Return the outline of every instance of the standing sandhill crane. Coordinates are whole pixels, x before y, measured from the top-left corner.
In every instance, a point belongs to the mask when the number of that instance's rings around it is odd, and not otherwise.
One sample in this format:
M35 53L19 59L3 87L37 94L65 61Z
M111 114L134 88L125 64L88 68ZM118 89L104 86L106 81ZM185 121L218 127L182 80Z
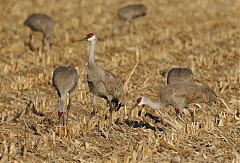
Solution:
M36 13L31 15L25 20L24 25L29 27L31 30L32 31L29 37L29 42L30 46L32 43L32 39L34 31L35 32L42 32L43 34L43 39L42 41L43 45L51 45L53 42L53 38L52 34L54 29L55 23L52 18L45 14L40 14Z
M76 69L71 67L68 67L60 66L54 70L52 79L53 81L53 85L56 89L60 98L60 102L58 114L59 118L59 124L63 123L63 125L65 124L64 113L64 105L68 92L69 94L69 103L67 107L67 110L66 125L68 121L69 109L70 111L71 102L70 93L73 92L76 87L77 86L79 77Z
M193 74L191 69L189 68L173 68L169 70L167 74L167 84L168 84L176 82L192 82L193 80Z
M87 40L91 43L89 55L89 62L87 68L87 79L89 88L93 95L92 104L93 102L93 110L91 115L95 115L96 111L96 105L99 99L99 98L103 98L107 100L107 101L110 106L110 121L112 124L112 112L113 110L117 110L122 106L124 105L124 96L122 83L120 79L112 73L102 68L98 65L95 62L94 55L95 47L97 42L97 38L95 34L91 33L90 33L82 40Z
M173 83L169 85L164 86L160 88L158 98L158 102L154 102L150 99L148 97L142 96L137 99L137 102L130 111L130 114L134 108L139 105L140 106L146 104L153 108L154 109L159 109L164 106L169 105L171 105L175 107L176 112L177 112L180 119L181 119L183 109L188 107L190 103L203 103L210 104L213 102L217 103L217 97L215 93L207 86L203 86L197 85L193 83L187 82L180 82L176 83ZM191 112L192 120L193 122L194 120L193 115Z
M145 5L141 4L131 4L133 5L128 5L123 7L120 9L119 10L117 14L119 18L119 23L114 26L113 29L113 34L115 34L118 29L123 27L125 23L125 21L129 21L130 22L134 19L138 17L145 16L147 11L147 9Z

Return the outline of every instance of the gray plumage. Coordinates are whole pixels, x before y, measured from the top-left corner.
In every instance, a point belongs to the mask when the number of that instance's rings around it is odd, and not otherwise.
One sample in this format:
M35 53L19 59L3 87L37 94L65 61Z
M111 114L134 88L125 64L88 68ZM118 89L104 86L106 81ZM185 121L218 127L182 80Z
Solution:
M67 116L66 123L68 120L68 116L71 103L70 93L72 93L76 87L78 83L79 77L76 69L71 67L68 67L60 66L54 70L52 79L53 81L53 85L57 91L60 98L59 115L59 122L62 119L64 125L64 103L68 93L69 93L69 103L67 109Z
M131 4L133 5L128 5L123 7L119 10L117 14L119 18L119 19L127 21L130 21L136 18L141 16L145 16L147 11L147 7L146 9L145 5L141 4Z
M159 103L160 101L161 106L170 105L174 106L176 108L180 109L181 113L183 109L188 107L190 103L203 103L210 104L213 102L217 102L217 97L213 90L208 86L203 85L201 86L194 83L187 83L181 82L183 83L172 83L172 84L161 87L159 92L158 99Z
M88 65L87 68L87 79L90 91L92 92L94 96L100 97L112 102L113 103L115 107L122 107L120 106L124 103L123 96L123 92L122 83L120 79L112 73L104 69L97 65Z
M43 34L43 43L45 44L47 43L52 44L53 42L53 32L55 24L55 23L51 17L45 14L42 14L36 13L31 15L25 20L24 25L29 27L32 31L33 32L42 32ZM34 33L31 33L30 36L30 43L32 40L32 34Z
M152 100L147 97L143 96L137 99L137 102L131 110L135 108L137 105L141 105L146 104L153 108L154 109L159 109L167 105L171 105L175 107L176 112L181 115L184 108L188 108L189 104L196 103L205 103L210 105L213 102L217 103L217 97L213 90L211 90L209 86L205 86L203 85L201 86L196 84L192 82L179 82L175 83L172 83L168 85L166 85L160 88L157 102L153 102Z
M173 83L176 82L193 82L193 74L191 69L189 68L173 68L169 70L167 74L167 84Z
M111 116L110 118L112 118L112 113L113 110L118 110L123 104L124 106L124 99L123 88L121 80L116 76L112 73L104 69L95 63L94 54L95 47L97 42L97 37L93 33L89 33L84 39L85 39L91 42L89 60L89 62L87 66L87 79L90 91L93 95L93 110L92 115L94 115L96 111L95 105L96 105L99 99L99 98L103 98L107 100L107 101L110 106L110 110Z
M141 4L134 4L130 5L127 5L123 7L120 9L119 10L117 14L118 18L119 18L119 22L113 26L112 33L114 35L120 32L119 31L119 30L124 27L126 21L128 21L130 22L136 18L143 16L145 16L147 12L147 9L145 5Z

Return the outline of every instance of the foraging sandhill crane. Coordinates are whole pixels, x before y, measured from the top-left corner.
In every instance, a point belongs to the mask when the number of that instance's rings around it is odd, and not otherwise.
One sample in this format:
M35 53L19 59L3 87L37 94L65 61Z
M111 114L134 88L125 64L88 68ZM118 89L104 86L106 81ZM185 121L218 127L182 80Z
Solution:
M36 13L31 15L25 20L24 25L30 28L32 32L31 33L29 37L29 44L32 44L33 33L36 32L41 32L43 33L43 37L42 44L45 45L51 45L53 42L53 32L55 24L55 23L51 17L45 14Z
M113 110L117 110L122 106L124 105L124 99L123 86L121 80L116 76L112 73L104 69L95 63L94 54L95 48L97 41L97 37L94 33L89 33L83 40L87 40L91 43L89 55L89 62L87 66L87 78L88 84L90 91L93 95L92 101L93 105L93 110L91 114L91 115L95 115L96 111L96 105L99 99L99 98L103 98L107 100L107 101L110 106L110 121L112 124L112 112Z
M66 125L68 121L69 109L70 111L71 102L70 93L72 93L76 87L77 86L79 77L76 69L71 67L68 67L60 66L54 70L53 75L52 82L53 80L53 85L57 91L60 98L60 103L58 112L59 120L59 124L63 123L63 125L65 125L64 110L65 99L66 99L68 92L69 94L69 103L67 107L67 110Z
M183 109L188 107L190 103L203 103L210 104L213 102L217 103L217 97L215 93L207 86L201 86L191 82L177 82L179 83L174 83L167 85L164 86L160 88L158 96L158 101L154 102L150 99L148 97L142 96L137 99L137 103L131 108L130 113L131 113L134 108L139 105L140 106L145 104L150 106L151 108L155 109L159 109L167 105L171 105L175 107L175 110L178 114L179 118L181 118ZM192 112L191 114L192 118L192 121L194 121Z
M114 25L113 30L113 34L115 34L119 29L123 27L126 21L129 21L130 22L136 18L143 16L145 16L147 12L147 9L145 5L141 4L133 4L131 5L127 5L123 7L120 9L119 10L117 14L119 19L119 20L118 24Z
M129 21L131 21L136 18L141 16L145 16L147 11L147 9L145 5L141 4L131 4L133 5L128 5L123 7L119 10L117 14L120 20Z
M193 74L191 69L189 68L173 68L169 70L167 74L167 84L173 83L176 82L193 82Z

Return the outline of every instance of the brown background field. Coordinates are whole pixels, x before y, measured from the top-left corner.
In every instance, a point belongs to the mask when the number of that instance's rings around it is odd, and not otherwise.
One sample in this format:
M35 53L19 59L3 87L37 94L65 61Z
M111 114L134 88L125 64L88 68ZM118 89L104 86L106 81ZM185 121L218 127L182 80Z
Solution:
M148 10L146 17L136 19L132 24L128 23L118 35L112 37L112 27L117 21L116 11L126 4L131 4L139 1L117 0L42 0L37 1L23 0L0 0L0 73L1 77L0 98L0 154L1 162L59 162L202 162L235 162L240 161L240 100L239 96L240 88L240 0L147 0L141 1L147 6ZM187 124L185 125L177 119L173 107L169 106L161 109L160 113L152 110L146 106L142 108L138 107L133 113L133 119L128 119L128 111L139 95L147 95L156 100L159 87L165 84L164 72L171 67L189 67L193 69L195 81L209 85L224 102L210 106L201 104L201 108L194 106L196 123L190 124L190 115L186 112L184 118ZM126 105L115 117L119 122L111 127L103 115L107 113L107 104L103 99L98 106L100 114L89 121L89 115L92 109L91 98L86 81L84 68L88 61L88 54L89 42L82 42L72 43L71 39L80 39L90 32L94 32L101 40L97 45L95 60L98 64L120 77L125 84ZM71 110L68 128L58 128L57 121L58 96L52 85L51 79L53 70L60 65L70 65L76 67L80 76L79 85L73 94L73 106ZM30 30L22 25L30 13L47 13L52 16L57 23L56 29L54 34L56 43L50 51L31 51L24 44L28 39ZM36 46L41 46L41 34L37 34L34 41ZM136 64L136 69L132 71Z

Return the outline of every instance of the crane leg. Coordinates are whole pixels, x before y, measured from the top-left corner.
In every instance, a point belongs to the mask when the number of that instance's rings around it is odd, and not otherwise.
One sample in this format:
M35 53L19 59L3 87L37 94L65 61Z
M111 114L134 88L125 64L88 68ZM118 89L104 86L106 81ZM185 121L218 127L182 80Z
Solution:
M195 120L194 116L194 112L190 110L189 110L191 117L192 122L196 121Z
M113 106L112 102L109 101L110 109L109 108L110 116L110 125L112 125L113 121Z
M112 96L108 96L107 99L107 101L110 107L109 111L110 113L110 125L112 125L113 121L113 116L114 106L114 102L111 101L113 100Z
M96 109L96 105L98 102L99 98L100 97L93 95L92 101L93 105L93 109L91 113L91 117L95 115L97 111Z
M29 36L29 43L32 43L33 36L33 32L31 32Z
M27 44L30 50L33 51L34 51L34 48L32 43L33 37L34 32L31 32L29 36L29 39Z
M42 41L42 49L46 48L48 50L50 48L50 44L47 40L45 35L44 34Z

